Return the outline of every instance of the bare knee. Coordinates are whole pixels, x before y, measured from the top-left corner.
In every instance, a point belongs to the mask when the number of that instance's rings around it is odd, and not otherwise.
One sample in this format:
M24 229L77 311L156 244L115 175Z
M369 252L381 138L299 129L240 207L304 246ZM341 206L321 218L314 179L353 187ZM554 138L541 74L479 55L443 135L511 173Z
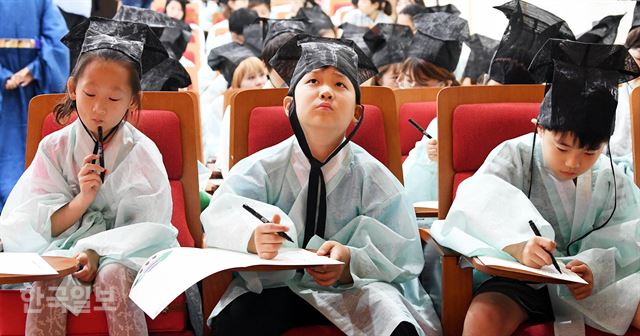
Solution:
M640 329L640 304L639 304L636 310L635 315L632 321L632 323L631 325L637 329Z
M503 294L491 292L482 293L474 297L465 318L463 335L467 336L478 335L511 335L522 322L526 320L527 316L526 312L514 301Z

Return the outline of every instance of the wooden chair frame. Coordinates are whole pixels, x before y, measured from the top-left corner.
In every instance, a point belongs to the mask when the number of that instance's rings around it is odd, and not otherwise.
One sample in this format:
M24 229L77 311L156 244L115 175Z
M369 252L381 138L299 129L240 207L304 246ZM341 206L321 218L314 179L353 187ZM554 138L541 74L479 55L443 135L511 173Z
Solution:
M631 125L632 149L633 153L633 158L634 180L636 185L640 187L640 87L637 87L632 91L630 99Z
M439 219L444 219L449 211L453 198L454 171L453 166L453 113L457 106L465 104L474 104L516 102L541 102L544 94L544 85L503 85L501 86L473 86L451 87L443 89L438 93L437 105L438 117L438 145L439 157L438 166L439 172L438 177L439 189L438 194L439 204L438 215ZM441 319L444 335L462 335L464 319L472 298L472 268L459 268L460 255L456 252L438 245L426 232L421 232L423 237L429 239L429 244L433 244L441 255L442 267L442 313Z
M231 112L230 125L230 149L229 164L230 168L242 159L248 156L248 138L250 113L254 108L262 106L281 106L288 91L285 87L275 89L256 89L240 90L231 94L230 99ZM374 105L380 108L383 115L387 150L387 166L394 175L402 182L402 166L400 152L400 143L397 125L397 114L395 110L395 98L391 89L383 87L361 87L361 103L365 105Z
M419 102L429 102L436 101L438 94L443 88L437 87L419 87L421 88L416 88L398 89L400 88L392 89L396 100L396 110L399 115L400 112L400 107L406 103Z
M141 105L146 110L166 110L174 112L178 117L180 121L181 140L182 146L183 174L180 180L184 189L185 211L186 218L190 233L197 247L201 247L202 237L202 229L199 218L200 214L197 171L197 142L199 126L196 122L198 103L197 96L191 92L144 92ZM27 167L31 162L35 155L40 141L45 117L52 112L54 106L64 98L65 94L47 94L34 97L29 103L29 115L27 131L26 158Z

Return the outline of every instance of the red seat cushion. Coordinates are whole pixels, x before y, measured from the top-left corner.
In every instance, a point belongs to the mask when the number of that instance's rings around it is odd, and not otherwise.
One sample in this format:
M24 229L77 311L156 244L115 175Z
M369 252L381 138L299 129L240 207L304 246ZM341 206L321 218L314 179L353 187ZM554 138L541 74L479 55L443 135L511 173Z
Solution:
M0 290L0 335L5 336L24 335L29 294L27 291L9 290ZM72 314L68 314L67 335L107 335L107 325L106 316L100 304L96 302L95 295L92 293L89 304L87 309L88 313L83 312L78 317ZM161 313L154 321L147 317L147 322L148 328L151 333L168 333L172 335L182 335L188 326L187 315L184 311L169 311L171 312ZM186 303L184 294L182 294L173 301L170 307L185 307ZM186 332L185 335L191 335L191 332Z
M554 328L552 323L546 323L542 324L522 324L518 329L513 335L516 336L554 336ZM612 336L612 334L606 333L590 327L585 325L585 332L586 336ZM632 327L625 333L625 336L640 336L640 330ZM562 336L560 335L555 335L556 336Z
M415 121L425 129L427 128L429 124L436 116L437 104L433 102L415 102L402 104L399 113L399 128L401 149L401 153L404 159L409 155L410 150L414 148L416 143L424 136L407 120L412 119Z
M539 103L492 103L490 104L470 104L458 106L453 113L453 164L455 172L475 172L482 164L491 150L504 141L534 131L534 126L530 120L538 115Z
M317 336L341 336L345 334L341 330L334 326L322 325L317 326L313 326L294 328L287 331L282 336L306 336L310 335Z
M288 119L281 106L271 106L267 107L256 107L251 112L249 120L248 145L248 156L265 148L270 147L279 143L291 136L293 132ZM384 119L381 111L377 106L365 105L365 117L358 131L354 136L353 141L362 147L382 163L386 165L388 160L387 148L384 130ZM346 132L347 134L352 130L353 126L352 124Z

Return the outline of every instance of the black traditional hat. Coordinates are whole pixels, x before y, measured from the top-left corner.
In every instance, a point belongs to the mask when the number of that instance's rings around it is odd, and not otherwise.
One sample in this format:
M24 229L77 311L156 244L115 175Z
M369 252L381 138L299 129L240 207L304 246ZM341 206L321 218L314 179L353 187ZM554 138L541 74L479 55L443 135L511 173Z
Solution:
M640 26L640 1L636 1L636 3L634 9L632 22L631 26L630 31Z
M359 85L377 73L375 66L353 41L299 35L293 37L279 49L275 56L270 61L271 65L290 86L289 95L294 97L294 92L298 82L305 75L317 69L332 66L348 78L356 90L356 104L360 103L360 96ZM363 113L354 128L341 144L323 161L316 159L313 155L308 144L302 127L297 116L294 99L289 109L289 119L295 136L302 151L310 164L308 183L305 224L303 246L307 244L314 234L324 238L327 208L326 199L326 188L323 174L321 168L334 157L346 146L358 129L364 117Z
M470 49L470 54L465 68L463 73L463 77L468 77L475 80L482 75L488 73L492 58L497 48L499 41L490 38L479 34L474 34L465 42Z
M363 38L372 54L372 60L376 67L379 68L385 65L402 62L407 48L411 42L413 35L410 28L403 25L382 23L378 23L364 34Z
M121 52L140 65L139 72L140 76L159 64L169 57L162 43L146 24L113 20L97 17L93 17L75 26L61 40L70 50L73 65L83 53L101 49L111 49Z
M141 84L143 91L177 91L182 88L188 87L192 83L190 76L183 66L176 60L171 58L167 58L160 64L143 74Z
M368 47L364 40L364 35L369 29L369 28L348 23L342 23L339 27L342 31L341 39L345 39L353 41L364 53L366 55L370 57L371 56L371 52Z
M503 12L509 20L509 24L502 38L490 67L490 78L502 84L532 84L533 80L527 69L537 51L550 38L556 38L574 40L574 36L565 21L551 13L523 1L513 0L500 6L493 7Z
M442 12L455 15L459 15L461 13L457 7L455 5L451 4L446 4L448 5L439 5L435 6L425 7L425 12L428 13L433 13Z
M259 51L250 46L246 45L247 44L242 45L235 42L231 42L213 49L212 49L208 57L208 64L213 70L217 70L221 72L230 87L236 67L245 59L249 57L259 57L260 55Z
M376 74L378 70L373 63L352 40L325 38L306 35L296 35L284 44L270 61L271 65L289 86L289 95L292 95L298 82L305 74L316 69L328 66L334 66L351 81L356 90L357 100L359 104L359 85Z
M311 7L304 7L300 9L294 18L302 20L308 22L309 28L308 32L312 35L320 36L323 30L333 30L335 27L330 17L324 12L320 6L315 5Z
M580 42L593 43L613 44L617 35L617 32L620 21L624 15L609 15L602 19L597 23L588 31L576 39Z
M284 33L289 32L296 34L304 34L308 32L307 23L301 19L276 19L258 18L256 22L249 26L245 27L243 35L246 43L259 50L261 50L274 38Z
M549 39L536 55L529 69L534 79L540 83L547 83L548 90L541 105L538 120L539 124L549 129L557 131L571 131L580 139L588 138L595 139L608 139L614 130L617 101L617 88L618 84L632 80L640 75L640 69L625 47L621 45L595 44L555 39Z
M190 26L181 20L177 20L166 15L150 9L146 9L135 7L122 5L118 10L113 18L115 20L143 23L149 26L159 38L162 43L166 48L169 56L175 59L180 59L187 47L192 35Z
M429 13L416 15L413 19L417 30L407 51L407 57L413 57L422 59L451 72L455 70L459 59L462 47L462 42L469 38L469 31L467 21L459 16L443 12Z

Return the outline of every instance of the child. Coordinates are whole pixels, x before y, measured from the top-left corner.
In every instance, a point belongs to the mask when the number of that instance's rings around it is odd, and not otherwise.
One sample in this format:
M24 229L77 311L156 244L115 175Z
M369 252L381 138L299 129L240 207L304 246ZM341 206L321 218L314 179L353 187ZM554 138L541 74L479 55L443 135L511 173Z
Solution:
M397 88L397 79L406 50L411 42L413 34L409 28L403 25L391 24L383 24L381 23L376 25L364 34L363 38L372 54L372 59L378 70L378 74L374 76L373 85L378 86L386 86L392 88Z
M223 113L222 107L223 101L223 93L214 97L209 97L205 105L209 107L203 110L201 119L203 148L205 162L210 162L215 160L216 152L220 146L222 121ZM231 43L221 46L212 50L208 59L208 63L211 69L219 71L225 80L229 89L233 81L233 77L236 69L242 61L248 58L258 56L259 52L253 48L246 45L242 45L232 42ZM253 74L259 71L252 71Z
M187 0L168 0L165 5L165 14L177 20L185 21Z
M139 109L141 96L140 74L168 58L159 41L146 25L95 18L75 27L63 40L73 53L81 55L67 83L68 95L54 110L57 122L66 122L74 111L79 118L64 128L45 137L40 143L36 156L12 192L0 219L0 232L6 252L35 252L46 255L75 256L82 269L63 279L34 282L31 294L25 334L65 335L67 309L77 315L83 308L93 287L99 299L109 300L101 303L106 313L110 335L125 331L137 335L147 335L145 314L127 297L136 272L144 261L157 251L176 246L177 231L171 224L171 192L161 156L154 143L125 120Z
M262 60L256 57L250 57L240 62L233 74L231 89L261 89L267 81L267 70ZM224 96L220 96L213 104L223 113L220 134L219 148L217 148L216 161L216 166L220 169L223 176L227 175L229 171L229 159L230 133L230 105L223 112L223 100ZM205 141L209 141L207 138Z
M470 54L462 76L462 85L484 85L488 80L488 74L491 61L499 42L483 35L478 34L474 34L464 43L470 48Z
M521 322L543 322L552 321L565 322L565 315L571 315L598 329L619 335L624 334L630 325L640 327L638 307L640 300L640 256L638 252L640 205L640 192L630 179L602 153L613 131L616 106L615 87L640 75L640 70L624 47L617 45L591 44L551 39L539 51L528 70L540 81L551 84L541 105L536 132L540 138L536 143L536 133L506 141L492 151L474 176L461 184L445 223L435 222L431 233L437 241L467 256L489 255L518 261L528 266L538 268L553 263L547 251L567 262L566 267L586 280L588 285L529 285L519 281L496 277L486 281L477 290L465 319L464 334L511 335ZM539 227L542 237L534 236L529 220Z
M318 38L300 35L287 42L270 62L290 85L289 95L284 101L295 136L246 158L233 167L224 183L214 194L210 205L201 215L209 246L254 253L265 259L274 258L282 246L318 249L318 254L343 261L345 265L308 268L303 272L242 273L233 281L212 314L213 330L219 334L248 334L279 335L291 327L332 323L349 335L384 335L439 334L440 326L429 299L416 278L423 266L421 247L412 206L405 197L400 184L384 166L358 146L349 142L358 126L345 138L345 131L353 121L361 122L363 110L358 85L375 73L375 67L351 41ZM247 212L242 207L243 202L273 204L290 217L281 224L280 217L265 212L272 223L256 225L255 218L244 221ZM295 243L284 242L276 232L288 231Z
M398 79L400 88L458 86L459 84L453 73L457 66L462 48L462 41L468 37L468 28L467 21L456 15L443 12L420 14L414 17L417 31L409 48ZM409 198L413 202L437 200L437 118L433 118L426 130L433 137L429 139L425 135L410 152L407 158L403 163L403 172L405 184Z
M316 3L312 0L306 0L305 5L299 10L294 18L302 20L308 23L309 32L311 35L332 38L337 38L336 29L330 17L322 10L321 6Z

